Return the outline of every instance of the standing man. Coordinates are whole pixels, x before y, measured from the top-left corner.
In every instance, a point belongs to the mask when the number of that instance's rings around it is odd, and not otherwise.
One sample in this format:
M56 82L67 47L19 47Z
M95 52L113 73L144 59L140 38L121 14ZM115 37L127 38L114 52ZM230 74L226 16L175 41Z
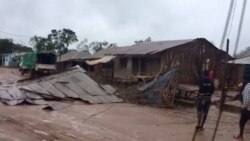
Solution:
M235 139L243 140L243 138L244 128L247 122L250 118L250 83L248 82L244 88L242 94L243 102L242 106L241 115L239 123L239 130L240 130L239 134L234 136Z
M206 69L203 73L203 76L199 83L199 92L197 98L197 107L198 123L196 127L197 130L203 130L204 128L205 121L206 121L209 110L211 103L211 97L214 92L214 87L213 83L209 78L209 73Z

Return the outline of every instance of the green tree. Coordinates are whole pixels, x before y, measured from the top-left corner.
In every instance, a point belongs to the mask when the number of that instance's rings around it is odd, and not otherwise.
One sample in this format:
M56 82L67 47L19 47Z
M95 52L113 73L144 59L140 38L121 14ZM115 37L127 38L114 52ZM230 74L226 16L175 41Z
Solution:
M48 36L48 45L57 50L58 50L58 53L61 54L66 53L68 50L68 46L73 43L78 41L77 37L74 31L73 31L69 29L64 29L60 30L52 30L50 34Z
M0 39L0 53L8 53L12 52L13 48L13 41L10 39Z
M13 40L11 39L0 39L0 53L4 53L19 52L29 52L33 51L32 48L30 48L20 44L13 43Z
M58 55L59 53L60 55L66 53L68 50L69 45L73 43L78 41L77 37L74 31L73 31L69 29L56 30L54 29L50 31L52 32L46 37L47 38L43 37L35 36L30 39L30 40L33 44L34 47L36 51L58 51Z
M39 51L37 52L44 51L50 51L53 49L49 49L47 46L47 39L43 37L37 36L35 34L35 36L30 39L30 40L34 47L35 51Z

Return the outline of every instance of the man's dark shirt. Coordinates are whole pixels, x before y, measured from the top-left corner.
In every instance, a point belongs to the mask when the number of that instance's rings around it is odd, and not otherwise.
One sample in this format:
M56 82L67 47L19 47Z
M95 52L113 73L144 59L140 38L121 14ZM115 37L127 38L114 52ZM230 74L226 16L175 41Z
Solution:
M205 77L201 79L199 83L199 91L198 98L211 98L212 94L213 94L215 89L214 90L214 85L211 80L207 77Z

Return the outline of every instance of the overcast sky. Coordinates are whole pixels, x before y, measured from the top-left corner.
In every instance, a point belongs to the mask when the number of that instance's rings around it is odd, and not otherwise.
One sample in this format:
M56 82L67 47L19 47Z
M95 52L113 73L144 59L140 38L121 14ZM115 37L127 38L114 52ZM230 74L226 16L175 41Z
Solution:
M56 29L69 28L76 32L79 40L86 38L90 41L106 41L116 43L120 46L133 44L135 40L144 39L149 36L155 41L162 40L188 39L202 37L206 38L217 46L219 46L221 40L224 27L229 6L231 0L0 0L0 38L12 38L16 42L31 46L28 38L35 35L41 36L45 36L49 33L51 29ZM250 25L250 2L248 2L246 12L240 44L240 49L250 45L250 40L247 33L250 33L250 28L246 25ZM239 18L243 0L238 0L237 7L230 37L232 41L231 47L233 47L236 36L236 32L238 27ZM19 35L24 35L28 37L20 37L6 34L2 32L6 32Z

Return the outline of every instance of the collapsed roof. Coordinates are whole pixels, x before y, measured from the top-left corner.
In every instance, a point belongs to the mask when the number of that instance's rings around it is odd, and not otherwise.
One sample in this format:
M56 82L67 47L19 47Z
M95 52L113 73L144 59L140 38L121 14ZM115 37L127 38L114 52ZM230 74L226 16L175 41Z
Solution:
M31 80L24 81L17 84L2 86L0 86L0 97L1 101L9 105L16 105L24 102L28 102L34 104L46 104L45 99L80 99L87 102L92 104L105 103L109 103L122 102L123 100L114 95L116 90L112 86L108 85L100 85L90 78L83 69L77 66L68 70L64 72L50 75Z

